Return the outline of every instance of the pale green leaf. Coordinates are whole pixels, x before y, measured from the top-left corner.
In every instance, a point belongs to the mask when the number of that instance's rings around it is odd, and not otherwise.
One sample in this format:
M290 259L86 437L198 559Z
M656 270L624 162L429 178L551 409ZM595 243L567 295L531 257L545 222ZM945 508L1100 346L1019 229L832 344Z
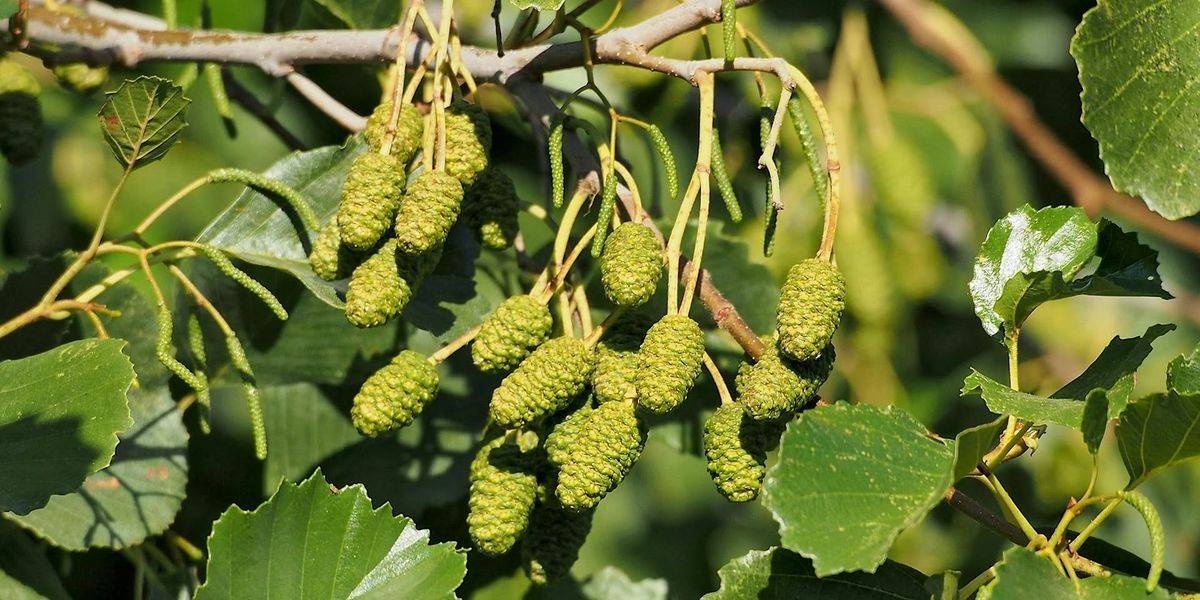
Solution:
M0 597L9 600L65 600L69 597L60 580L46 556L45 551L26 534L13 524L0 520Z
M1190 355L1186 356L1182 355L1177 357L1170 362L1167 368L1167 388L1178 394L1185 395L1200 395L1200 346Z
M819 578L809 560L782 548L773 548L765 551L753 551L726 564L718 571L722 585L718 590L703 596L704 600L725 600L803 598L826 598L842 600L929 600L929 593L924 589L925 575L905 565L887 560L872 573L845 573Z
M635 582L630 579L623 571L615 567L607 566L589 578L581 587L582 594L588 600L668 600L668 585L665 579L647 579Z
M126 394L135 377L129 358L123 352L126 341L89 339L69 343L28 358L0 362L0 509L23 514L45 505L52 495L68 493L78 488L86 476L108 465L117 445L117 434L131 424Z
M141 76L134 80L126 80L117 90L107 93L98 115L104 136L115 156L123 167L136 168L162 158L179 139L182 131L187 125L186 110L191 101L183 96L183 90L168 80L151 76Z
M1155 472L1200 456L1200 395L1185 395L1170 392L1145 397L1130 403L1120 415L1115 431L1123 461L1130 476L1127 489L1134 488Z
M1200 44L1196 43L1195 31L1200 27L1200 5L1191 0L1106 0L1086 14L1071 43L1071 53L1078 65L1082 92L1082 121L1098 142L1108 176L1117 190L1142 198L1151 209L1172 220L1200 213L1200 171L1195 160L1200 151L1200 136L1195 124L1200 120L1200 100L1193 89L1200 78Z
M955 437L955 459L953 480L956 482L972 472L984 456L994 448L999 433L1004 427L1007 421L1006 417L1001 416L991 422L979 425L962 431Z
M1042 600L1125 600L1135 598L1142 600L1169 600L1170 594L1160 587L1152 593L1146 593L1146 581L1139 578L1116 575L1083 579L1079 584L1078 590L1073 582L1061 573L1045 558L1023 548L1012 548L1004 553L1002 561L996 565L996 578L980 590L978 600L1027 600L1031 598Z
M389 503L374 510L363 486L355 485L333 491L320 471L299 485L284 482L270 499L250 513L232 506L215 524L208 541L208 559L205 581L196 594L198 600L275 598L293 600L337 598L403 598L407 600L444 599L450 597L464 578L466 558L449 543L429 544L428 533L417 529L408 518L392 515Z
M820 577L846 571L873 570L883 562L896 536L904 529L917 523L941 498L951 484L955 455L949 443L935 440L915 418L899 408L841 404L806 411L788 426L782 440L778 460L767 473L763 502L779 523L783 546L813 559L815 571Z

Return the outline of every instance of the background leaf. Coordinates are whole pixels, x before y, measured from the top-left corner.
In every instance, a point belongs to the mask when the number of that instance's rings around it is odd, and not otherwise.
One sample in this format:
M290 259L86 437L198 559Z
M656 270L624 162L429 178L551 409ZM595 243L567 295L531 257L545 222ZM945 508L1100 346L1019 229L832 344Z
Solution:
M523 10L533 8L542 11L553 11L557 10L564 4L565 0L508 0L512 5L519 10Z
M806 411L788 426L782 440L777 463L768 471L763 502L779 522L782 545L812 559L817 576L860 570L873 571L884 559L898 532L918 522L940 499L952 482L954 452L948 444L933 439L916 419L899 408L841 404Z
M582 594L588 600L668 600L668 589L667 582L662 579L646 579L634 582L623 571L609 565L593 575L581 587Z
M376 29L387 28L396 24L400 16L400 3L389 0L314 0L352 29Z
M1131 478L1127 490L1135 487L1154 472L1200 456L1200 396L1170 393L1156 394L1142 398L1129 404L1121 414L1115 429L1122 459Z
M1181 355L1172 360L1167 367L1167 384L1168 388L1178 394L1185 395L1200 395L1200 345L1191 355L1185 356Z
M70 597L46 556L44 550L15 525L0 519L0 596L8 600L33 600L38 599L65 600Z
M765 551L753 551L724 565L719 571L721 583L720 589L704 596L704 600L740 600L750 598L836 598L840 600L928 600L929 594L924 588L925 575L907 566L891 561L885 561L873 574L861 573L844 573L826 577L818 577L810 561L797 554L781 548L773 548Z
M363 487L354 485L334 492L319 470L302 484L283 483L272 498L250 513L233 506L217 521L208 542L209 555L206 580L197 593L198 600L229 598L367 598L444 599L451 596L465 574L465 557L450 544L428 544L428 533L418 530L408 518L392 516L390 504L373 510Z
M143 76L133 80L126 80L116 91L108 92L98 114L104 136L118 161L126 168L136 168L162 158L178 140L183 129L187 126L186 110L191 101L183 96L183 90L170 81L159 77Z
M69 343L29 358L0 362L0 509L23 514L45 505L53 494L64 494L78 488L87 475L109 464L117 443L117 433L127 428L131 422L125 394L133 381L134 373L130 360L121 352L127 343L121 340L92 340Z
M1151 209L1174 220L1200 212L1200 175L1197 171L1195 158L1200 152L1200 137L1194 124L1200 119L1200 103L1191 91L1200 73L1200 49L1191 39L1200 22L1200 5L1184 0L1129 0L1104 3L1086 13L1069 48L1078 64L1082 95L1082 120L1097 141L1107 174L1117 190L1142 198Z
M1146 593L1146 580L1118 575L1083 579L1079 584L1077 594L1075 583L1060 574L1048 560L1022 548L1012 548L1005 552L1002 561L996 566L996 578L981 589L978 596L979 600L1025 600L1032 598L1075 600L1121 600L1132 598L1151 600L1167 600L1172 596L1160 587L1152 593Z

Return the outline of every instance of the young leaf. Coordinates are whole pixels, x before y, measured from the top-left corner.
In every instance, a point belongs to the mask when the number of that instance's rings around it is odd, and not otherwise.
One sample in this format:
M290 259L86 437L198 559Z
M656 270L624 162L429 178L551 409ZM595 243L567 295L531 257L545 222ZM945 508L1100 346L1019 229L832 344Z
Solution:
M151 76L141 76L134 80L126 80L116 91L108 92L98 114L104 136L118 161L126 168L136 168L162 158L178 140L183 129L187 126L186 113L190 100L184 97L182 88L168 80Z
M250 513L231 506L216 523L208 541L208 558L205 581L197 591L196 600L272 597L302 599L319 598L404 598L409 600L442 599L450 597L465 575L466 558L451 543L429 544L428 533L420 530L405 516L393 516L388 503L375 510L362 485L333 490L319 469L301 484L282 483L275 495Z
M1081 580L1077 585L1061 574L1049 560L1023 548L1012 548L1004 553L1002 560L996 567L996 578L981 589L978 596L979 600L1026 600L1030 598L1056 599L1117 600L1132 598L1148 600L1169 600L1171 595L1160 587L1150 594L1146 590L1146 580L1114 574L1106 577L1093 577Z
M1126 489L1133 489L1154 472L1200 456L1200 395L1183 395L1170 391L1164 394L1155 394L1130 403L1120 415L1116 428L1116 434L1123 461L1130 476Z
M1002 416L990 422L970 428L959 433L955 439L955 456L953 481L958 481L973 471L986 454L994 448L997 437L1007 422L1007 418Z
M1148 0L1128 0L1120 2L1104 2L1086 14L1071 43L1070 51L1078 64L1082 95L1082 121L1098 142L1106 172L1116 189L1142 199L1153 210L1172 220L1200 213L1200 184L1194 160L1200 150L1200 138L1194 125L1200 117L1200 107L1191 90L1200 73L1200 50L1189 41L1200 23L1200 6L1193 2L1167 2Z
M899 409L841 403L804 412L788 427L781 444L778 461L767 474L763 501L780 524L782 545L812 559L817 576L862 570L873 571L883 562L898 532L918 522L940 499L952 482L954 452L949 444L932 439L913 416Z
M927 600L931 597L924 587L925 575L905 565L891 561L885 561L872 573L844 573L826 577L819 577L808 559L782 548L772 548L765 551L753 551L726 564L718 571L722 585L718 590L704 596L702 600L739 600L747 598L836 598L842 600Z
M52 495L68 493L79 487L87 475L108 465L117 445L117 433L129 427L131 421L126 395L134 379L132 364L123 352L126 341L89 339L69 343L28 358L0 362L0 510L24 514L45 505Z
M992 227L976 258L970 289L976 312L989 335L996 335L1002 328L1010 332L1021 325L1037 306L1049 301L1081 295L1106 296L1141 296L1172 298L1161 288L1162 283L1157 271L1157 252L1138 242L1135 234L1125 232L1110 222L1092 223L1081 209L1072 207L1049 207L1035 211L1026 205L1003 218ZM1101 259L1093 274L1075 279L1075 275L1096 258Z
M581 587L582 596L588 600L665 600L669 597L667 581L663 579L647 579L635 582L621 570L611 566L607 566L589 578Z

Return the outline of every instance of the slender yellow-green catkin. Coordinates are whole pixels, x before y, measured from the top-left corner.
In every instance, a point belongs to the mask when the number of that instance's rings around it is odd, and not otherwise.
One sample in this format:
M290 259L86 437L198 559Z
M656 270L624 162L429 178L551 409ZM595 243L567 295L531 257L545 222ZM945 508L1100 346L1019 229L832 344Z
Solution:
M593 511L578 511L565 509L553 500L538 504L532 514L528 528L522 542L522 552L525 572L533 584L540 586L547 584L566 576L575 562L591 528Z
M310 266L315 274L323 280L332 281L348 277L363 259L362 254L356 252L345 246L341 242L339 229L335 219L331 219L320 231L316 239L313 243L312 250L308 257Z
M728 403L720 406L705 423L703 442L708 471L719 491L731 502L746 502L758 497L765 473L767 453L777 445L786 422L782 420L767 422L757 422L747 417L740 403Z
M470 466L469 513L467 519L470 535L476 549L487 555L496 556L507 553L517 542L526 529L535 502L537 490L536 464L530 453L523 453L516 442L505 434L485 444L479 451Z
M646 428L637 415L633 402L608 402L595 408L573 436L573 443L559 466L558 479L555 495L564 507L575 510L591 509L621 482L640 456L646 440Z
M451 227L458 218L463 198L463 189L458 180L446 173L435 171L425 171L415 178L401 200L394 218L394 230L400 251L410 254L422 254L442 246Z
M826 349L814 359L807 361L794 361L780 355L772 337L766 337L764 341L765 351L756 364L743 363L739 369L736 380L736 388L739 395L738 401L743 404L750 417L760 421L777 419L786 414L801 408L811 400L830 375L836 355L832 344L827 345Z
M551 313L545 305L528 295L519 295L507 299L490 315L483 322L472 346L472 360L481 371L488 373L502 373L512 370L536 348L549 339L553 325Z
M464 187L469 187L487 166L492 142L492 130L487 113L479 105L463 102L455 102L447 109L445 117L445 171L460 181Z
M636 399L637 395L635 380L639 367L639 349L644 340L649 327L653 324L652 318L641 312L632 312L627 314L606 330L596 346L597 364L592 377L593 390L599 402Z
M351 249L362 252L375 246L392 225L394 215L400 202L404 184L403 168L394 156L386 156L373 152L367 152L357 157L352 164L344 185L336 218L342 243Z
M42 144L43 123L41 109L37 97L40 93L40 86L34 78L25 68L9 58L0 57L0 152L10 164L21 164L31 161L37 154Z
M436 397L440 380L436 369L422 354L409 350L401 352L389 363L370 376L355 397L351 411L352 422L357 430L364 435L374 437L400 427L408 426L419 416L425 406Z
M409 162L421 147L424 131L424 119L420 112L414 105L406 104L400 108L391 148L391 154L401 166ZM371 152L379 152L386 135L393 107L392 102L388 101L378 105L367 120L364 134Z
M616 306L633 307L643 304L653 296L663 272L663 257L660 243L651 229L643 224L630 221L620 224L606 242L600 259L601 281L606 295Z
M778 345L782 354L795 360L804 361L816 359L830 342L838 326L845 307L845 283L843 277L831 263L816 258L804 260L792 266L782 289L778 310Z
M526 426L544 417L555 413L568 406L573 398L580 394L590 379L594 364L594 352L579 339L570 337L557 337L541 345L511 373L502 382L493 392L489 410L489 415L494 423L502 428L511 429Z
M413 256L398 252L396 240L391 239L381 246L376 252L353 271L348 287L345 300L345 312L350 324L364 328L382 325L400 313L410 300L423 279L436 265L440 257L440 250L421 255Z
M656 414L668 413L682 403L702 369L704 348L703 332L695 321L684 315L667 315L649 329L639 351L639 367L635 381L639 406Z
M474 185L467 190L462 205L462 219L485 248L496 250L502 250L511 246L519 230L518 217L520 202L514 183L508 175L494 167L490 167L481 173Z

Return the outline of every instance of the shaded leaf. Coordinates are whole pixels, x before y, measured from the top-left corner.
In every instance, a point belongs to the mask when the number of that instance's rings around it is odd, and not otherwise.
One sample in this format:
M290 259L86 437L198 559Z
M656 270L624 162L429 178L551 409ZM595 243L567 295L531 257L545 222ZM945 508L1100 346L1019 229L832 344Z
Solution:
M767 473L763 502L779 523L783 546L813 559L815 572L821 577L846 571L873 570L882 563L898 532L916 523L939 501L952 482L954 452L949 444L930 438L922 425L908 413L898 409L841 403L806 411L790 424L783 437L778 460Z
M635 582L630 579L623 571L615 567L607 566L589 578L582 586L582 594L588 600L668 600L668 585L665 579L647 579Z
M1130 477L1126 489L1133 489L1154 472L1200 456L1200 395L1182 395L1172 392L1145 397L1130 403L1120 415L1115 431L1122 458Z
M1071 53L1078 64L1082 95L1082 121L1099 143L1100 155L1115 189L1143 199L1150 208L1168 218L1177 219L1200 212L1200 178L1195 159L1200 152L1200 141L1195 124L1200 118L1200 104L1192 90L1200 75L1200 47L1194 43L1194 32L1200 25L1200 5L1186 1L1127 0L1120 2L1103 2L1086 14L1071 43Z
M996 578L981 589L978 596L979 600L1025 600L1032 598L1047 600L1121 600L1132 598L1151 600L1169 600L1170 595L1160 587L1153 593L1146 593L1146 580L1118 575L1087 578L1079 582L1078 591L1072 581L1059 573L1049 560L1023 548L1012 548L1004 553L1002 561L996 565Z
M374 510L364 488L356 485L333 491L320 471L300 484L283 483L269 500L250 513L231 506L216 523L208 541L207 579L197 592L197 600L228 598L403 598L409 600L449 598L465 576L465 557L449 543L429 545L427 532L418 530L408 518L392 515L388 503Z
M268 386L261 389L265 423L271 447L265 462L263 480L264 494L268 495L280 485L281 480L298 480L310 472L323 459L362 440L343 412L337 409L315 385L300 383L289 385Z
M10 600L33 600L38 599L67 600L69 596L46 556L44 550L14 524L0 520L0 597Z
M0 18L7 18L16 13L19 7L19 0L0 0Z
M1001 416L991 422L979 425L962 431L955 437L955 458L953 474L953 481L958 481L973 471L986 454L995 447L995 443L1000 431L1004 429L1008 418Z
M1097 454L1107 428L1109 408L1109 400L1104 390L1095 390L1086 397L1084 409L1081 419L1081 427L1084 441L1090 453Z
M925 575L905 565L891 561L885 561L872 573L845 573L824 577L818 577L809 560L782 548L773 548L765 551L753 551L724 565L719 571L721 585L718 590L704 596L704 600L740 600L750 598L836 598L840 600L928 600L931 595L924 589Z
M42 506L55 494L65 494L79 487L87 475L109 464L117 444L117 434L131 424L126 394L134 379L132 364L122 352L127 343L122 340L90 340L69 343L29 358L0 362L0 509L23 514Z
M116 91L108 92L98 114L104 136L118 161L123 167L136 168L162 158L178 140L183 129L187 126L186 110L191 101L183 96L183 89L168 80L151 76L142 76L132 80L126 80Z
M400 16L400 8L401 4L392 0L314 0L352 29L380 29L395 26Z

